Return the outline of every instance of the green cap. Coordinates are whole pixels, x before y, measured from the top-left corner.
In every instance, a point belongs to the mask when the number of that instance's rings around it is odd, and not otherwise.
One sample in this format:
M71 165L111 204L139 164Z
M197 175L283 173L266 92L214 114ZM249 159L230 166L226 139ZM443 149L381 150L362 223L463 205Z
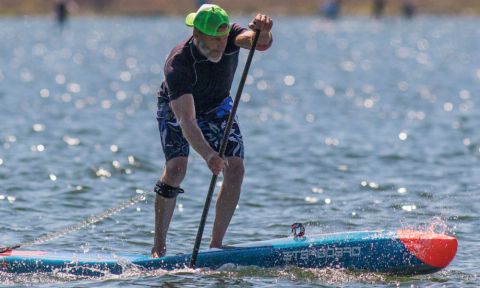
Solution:
M185 22L187 26L194 27L203 33L207 35L214 36L225 36L230 32L230 28L229 17L226 11L217 5L211 4L204 4L199 8L197 12L191 13L187 15ZM229 29L218 33L218 29L223 25L227 25Z

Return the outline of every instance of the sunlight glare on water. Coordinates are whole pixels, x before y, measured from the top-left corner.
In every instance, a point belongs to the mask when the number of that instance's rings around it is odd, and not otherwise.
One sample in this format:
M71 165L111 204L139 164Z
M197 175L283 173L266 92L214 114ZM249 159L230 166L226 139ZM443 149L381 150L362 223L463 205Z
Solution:
M480 58L477 47L479 20L474 17L419 17L408 22L395 17L378 20L360 17L327 22L314 17L275 17L274 44L270 51L256 53L239 106L238 115L246 148L245 163L246 171L241 198L224 241L227 245L289 236L291 223L304 222L307 234L359 230L410 229L454 235L460 240L457 256L446 270L430 276L402 277L328 269L263 269L252 267L225 267L218 271L205 270L145 271L126 263L124 275L105 275L99 278L77 277L60 273L11 275L0 272L1 285L105 286L120 287L132 285L288 287L296 286L401 287L440 286L476 287L478 282L480 186L480 150L478 97L480 80ZM154 199L153 186L161 175L164 163L156 119L156 93L163 79L163 64L170 49L190 34L180 17L121 17L72 19L62 32L46 18L0 18L0 177L0 245L19 243L33 244L29 249L53 251L149 254L153 243ZM167 241L168 254L191 252L211 174L201 158L192 151L185 181L181 184L186 193L178 197ZM202 246L209 243L215 205L212 203ZM247 53L242 51L232 93L234 95ZM231 17L245 27L250 18Z

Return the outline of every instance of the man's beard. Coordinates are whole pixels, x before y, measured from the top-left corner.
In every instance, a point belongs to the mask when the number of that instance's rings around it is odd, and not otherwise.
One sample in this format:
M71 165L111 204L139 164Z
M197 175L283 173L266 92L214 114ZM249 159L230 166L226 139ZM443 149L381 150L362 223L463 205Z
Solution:
M214 63L218 63L222 59L223 53L219 55L220 56L216 58L212 58L210 55L212 51L212 49L208 48L204 43L203 41L199 40L195 41L197 42L196 45L200 52L210 61Z

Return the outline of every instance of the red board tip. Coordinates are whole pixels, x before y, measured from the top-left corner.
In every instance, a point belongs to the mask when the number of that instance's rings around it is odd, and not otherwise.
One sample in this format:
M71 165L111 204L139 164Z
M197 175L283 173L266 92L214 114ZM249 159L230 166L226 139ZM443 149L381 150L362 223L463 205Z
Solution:
M454 237L446 235L423 231L409 230L397 230L397 234L402 242L408 250L410 252L421 261L433 267L442 268L446 267L453 259L455 257L458 245L457 239Z

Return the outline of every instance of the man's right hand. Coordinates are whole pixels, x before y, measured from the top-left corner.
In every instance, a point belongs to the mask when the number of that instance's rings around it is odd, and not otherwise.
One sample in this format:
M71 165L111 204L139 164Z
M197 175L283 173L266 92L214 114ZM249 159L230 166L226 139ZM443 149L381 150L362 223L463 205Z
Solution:
M209 168L212 172L215 175L219 175L223 170L225 168L226 162L223 158L221 158L217 152L214 151L210 153L205 158L205 160Z

